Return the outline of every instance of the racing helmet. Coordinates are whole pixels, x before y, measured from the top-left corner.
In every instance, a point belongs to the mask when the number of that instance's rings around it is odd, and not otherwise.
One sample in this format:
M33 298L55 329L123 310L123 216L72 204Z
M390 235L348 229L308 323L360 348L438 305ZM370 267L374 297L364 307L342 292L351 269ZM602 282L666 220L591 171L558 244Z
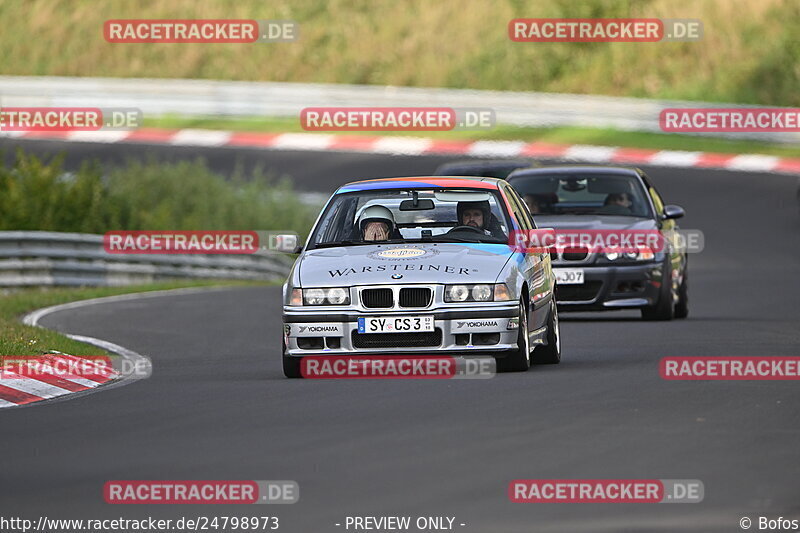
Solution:
M364 209L360 214L358 226L362 235L368 222L383 222L387 224L389 234L391 235L395 228L395 224L394 217L390 209L380 205L373 205Z
M468 209L478 209L482 211L483 215L483 227L480 229L484 229L489 225L491 214L490 202L486 200L481 201L463 201L458 203L456 208L458 223L461 226L463 218L463 213Z

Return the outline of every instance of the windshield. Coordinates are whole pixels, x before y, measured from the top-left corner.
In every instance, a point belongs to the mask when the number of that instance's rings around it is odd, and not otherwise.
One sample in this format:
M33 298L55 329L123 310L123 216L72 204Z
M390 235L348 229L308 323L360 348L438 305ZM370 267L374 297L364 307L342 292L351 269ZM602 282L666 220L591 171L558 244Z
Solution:
M440 190L411 189L405 190L372 190L341 194L334 197L325 211L310 241L311 247L321 247L345 245L415 242L474 242L507 243L509 223L497 191L477 190Z
M602 175L558 174L560 175L537 175L512 178L509 182L525 201L534 216L538 214L610 215L622 216L651 217L651 209L639 180L634 176Z

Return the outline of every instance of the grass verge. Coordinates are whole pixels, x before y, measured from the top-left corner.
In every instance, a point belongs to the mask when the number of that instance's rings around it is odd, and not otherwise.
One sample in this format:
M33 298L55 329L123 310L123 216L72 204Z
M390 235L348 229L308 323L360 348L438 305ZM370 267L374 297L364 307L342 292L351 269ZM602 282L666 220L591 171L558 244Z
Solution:
M0 359L5 356L40 355L54 350L75 355L106 355L104 351L96 347L73 340L57 332L41 328L23 325L21 321L24 314L42 308L82 300L124 294L192 287L235 286L262 286L270 284L266 282L232 281L180 281L121 287L65 288L7 289L0 291L0 329L3 333L0 337Z
M800 4L795 0L494 0L406 0L271 0L151 0L136 2L100 2L89 0L8 0L0 3L0 19L13 22L0 33L0 73L10 75L45 75L215 79L463 88L577 93L800 106L800 69L796 68L800 54ZM517 43L508 38L508 23L515 18L656 18L700 19L703 23L703 39L691 42L633 43ZM298 41L264 44L149 43L135 44L108 43L103 37L103 24L110 19L253 19L294 20L300 25Z
M491 130L478 131L416 132L345 132L344 135L377 135L427 137L439 139L472 140L520 140L528 142L543 142L563 144L581 144L648 149L697 151L736 154L761 154L785 157L800 157L800 146L788 144L704 137L676 134L631 132L609 129L574 127L536 128L501 125ZM287 133L304 132L297 118L288 117L238 118L193 117L165 116L145 120L145 127L173 129L193 128L270 133Z

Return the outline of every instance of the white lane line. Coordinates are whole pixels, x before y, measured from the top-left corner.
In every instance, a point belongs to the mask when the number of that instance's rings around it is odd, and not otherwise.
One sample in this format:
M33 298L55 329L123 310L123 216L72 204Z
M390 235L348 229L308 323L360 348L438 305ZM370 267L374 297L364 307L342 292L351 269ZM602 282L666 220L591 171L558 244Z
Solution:
M574 145L569 147L561 157L565 159L572 160L599 162L606 162L610 160L618 149L617 147L611 147L587 145Z
M432 145L432 139L426 138L404 137L382 137L373 143L371 147L371 152L376 153L385 153L397 155L418 155L424 153Z
M469 145L466 154L473 156L508 157L518 156L522 150L526 147L528 143L521 141L477 141Z
M184 129L179 131L170 138L169 144L174 145L201 146L221 146L227 144L234 133L230 131L194 129Z
M725 166L727 169L743 171L770 171L776 168L780 161L780 158L774 156L758 155L748 155L747 154L737 156L728 161Z
M67 135L67 139L71 141L105 143L115 143L125 140L130 135L131 131L116 131L112 130L108 131L99 130L97 131L79 131L71 132Z
M683 167L691 167L696 165L703 153L702 152L674 151L664 150L657 153L646 163L650 165L657 165Z
M335 135L300 133L288 133L277 136L273 141L270 148L275 149L316 150L326 150L333 144Z

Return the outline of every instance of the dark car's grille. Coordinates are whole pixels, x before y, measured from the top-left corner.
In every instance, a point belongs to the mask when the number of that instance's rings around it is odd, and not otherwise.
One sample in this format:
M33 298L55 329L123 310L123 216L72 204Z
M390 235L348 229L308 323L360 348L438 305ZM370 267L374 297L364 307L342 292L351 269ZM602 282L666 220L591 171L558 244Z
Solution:
M441 329L437 328L432 332L377 333L361 334L355 331L352 332L352 343L355 348L371 348L426 347L437 347L441 345L442 337L442 333Z
M562 259L566 261L581 261L587 258L588 254L588 248L574 247L572 248L566 248L562 254Z
M399 303L400 307L410 308L413 307L426 307L430 304L431 296L431 290L428 288L401 288L399 294Z
M595 299L602 285L602 281L596 280L586 282L580 285L556 285L556 300L560 302L573 301L587 301Z
M381 288L379 289L365 289L361 291L361 299L362 305L366 308L389 308L393 307L393 294L391 289L387 288Z

